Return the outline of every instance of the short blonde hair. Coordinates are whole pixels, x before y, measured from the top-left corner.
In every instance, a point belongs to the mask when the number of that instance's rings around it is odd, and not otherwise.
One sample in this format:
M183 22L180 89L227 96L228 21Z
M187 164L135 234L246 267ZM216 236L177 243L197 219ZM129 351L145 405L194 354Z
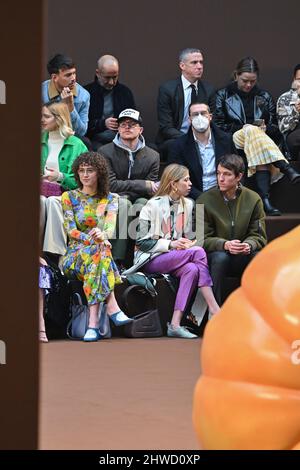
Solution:
M63 102L50 102L43 105L44 108L45 106L54 117L58 127L58 129L62 137L65 139L74 134L72 127L70 113L67 105Z
M164 170L160 182L159 188L154 197L159 196L170 195L172 188L172 183L178 181L186 176L189 172L188 168L182 165L176 164L169 164Z

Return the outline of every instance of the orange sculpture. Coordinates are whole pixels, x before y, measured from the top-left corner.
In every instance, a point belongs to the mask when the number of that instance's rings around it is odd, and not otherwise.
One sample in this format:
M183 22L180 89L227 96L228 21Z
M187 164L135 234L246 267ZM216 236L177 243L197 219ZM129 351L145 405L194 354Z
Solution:
M193 423L202 449L300 449L300 226L292 231L268 244L247 268L243 276L241 286L225 302L220 313L211 320L206 328L201 350L202 375L196 385L194 396Z

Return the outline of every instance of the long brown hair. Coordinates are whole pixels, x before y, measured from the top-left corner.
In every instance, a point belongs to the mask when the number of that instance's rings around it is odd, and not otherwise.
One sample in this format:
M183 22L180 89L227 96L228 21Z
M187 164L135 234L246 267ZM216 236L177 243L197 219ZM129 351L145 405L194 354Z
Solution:
M182 165L176 164L169 164L164 170L160 182L159 188L154 197L159 196L170 195L172 191L172 183L176 182L185 177L189 172L188 168ZM184 200L183 196L181 199Z

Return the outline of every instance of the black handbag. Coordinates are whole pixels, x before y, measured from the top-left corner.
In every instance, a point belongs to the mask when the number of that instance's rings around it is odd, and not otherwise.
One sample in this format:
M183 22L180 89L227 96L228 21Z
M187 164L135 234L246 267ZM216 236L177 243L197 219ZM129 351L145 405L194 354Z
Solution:
M46 330L48 339L62 339L66 338L66 326L70 318L70 291L68 279L62 274L60 270L54 262L46 256L44 257L49 265L45 267L51 272L51 287L45 296L44 313Z
M124 326L124 332L125 336L133 338L158 337L163 335L158 309L154 307L153 309L145 311L136 315L132 317L133 321L129 323ZM129 297L131 295L138 290L143 296L150 297L155 304L154 297L149 294L148 290L142 288L138 285L132 285L125 289L123 294L122 299L127 311L128 311Z

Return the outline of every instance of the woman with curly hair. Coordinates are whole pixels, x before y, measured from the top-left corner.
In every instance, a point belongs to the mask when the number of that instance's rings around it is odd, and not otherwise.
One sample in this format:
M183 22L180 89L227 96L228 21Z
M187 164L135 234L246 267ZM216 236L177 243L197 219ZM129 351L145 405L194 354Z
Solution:
M83 287L89 307L89 321L88 328L84 337L84 341L96 341L101 338L97 327L99 303L105 301L107 306L107 313L116 326L122 325L132 321L120 309L115 298L114 291L114 285L122 282L116 265L112 257L110 239L113 235L115 228L118 209L118 196L109 192L108 171L104 157L95 152L87 152L80 155L73 163L72 170L79 188L62 194L62 205L64 217L64 224L69 240L66 254L62 258L62 268L67 277L76 278L83 281Z

